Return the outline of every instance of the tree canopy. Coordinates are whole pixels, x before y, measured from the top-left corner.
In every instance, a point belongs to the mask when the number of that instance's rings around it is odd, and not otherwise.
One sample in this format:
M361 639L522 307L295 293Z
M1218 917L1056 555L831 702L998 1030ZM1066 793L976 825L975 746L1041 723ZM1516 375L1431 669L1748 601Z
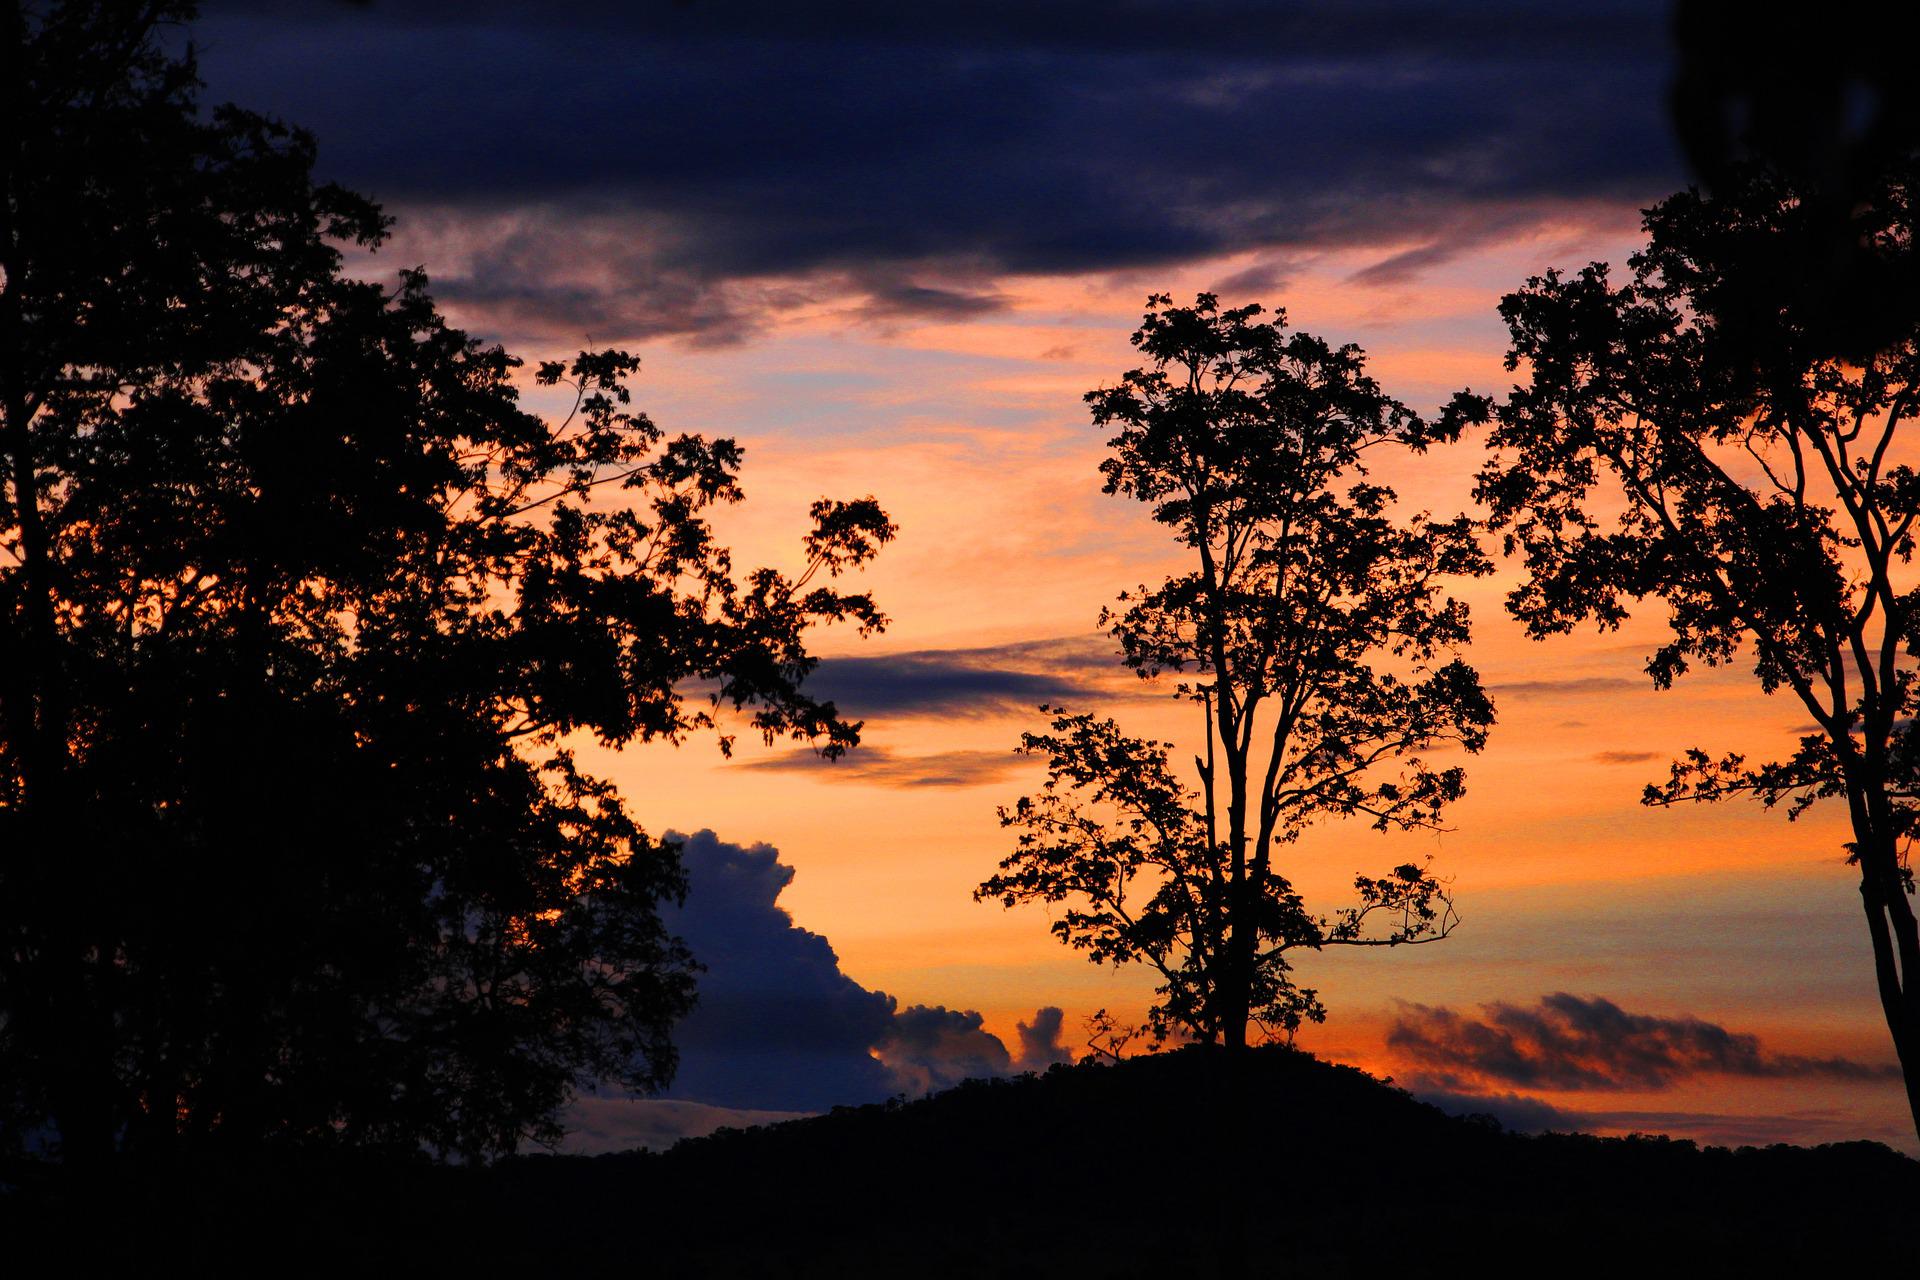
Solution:
M1022 749L1049 761L1045 790L1002 811L1002 823L1019 832L1015 851L977 892L1010 906L1025 901L1068 904L1052 930L1096 961L1149 963L1161 977L1152 1029L1230 1045L1246 1044L1249 1025L1281 1036L1325 1015L1315 993L1292 982L1289 951L1333 945L1396 945L1444 938L1457 919L1445 886L1417 863L1356 880L1357 904L1328 917L1311 914L1276 861L1278 852L1319 821L1360 818L1379 831L1433 829L1464 787L1464 768L1437 753L1482 748L1494 713L1474 671L1457 654L1470 637L1466 605L1446 592L1448 581L1490 571L1469 520L1400 514L1393 490L1368 478L1367 458L1380 448L1425 448L1443 434L1377 386L1356 346L1335 347L1251 306L1228 309L1207 293L1188 308L1156 295L1133 339L1148 363L1087 397L1096 426L1115 429L1102 470L1107 493L1145 502L1191 556L1188 570L1126 594L1101 619L1141 677L1173 676L1174 695L1201 708L1207 739L1191 790L1176 779L1167 744L1126 736L1113 721L1055 709L1050 733L1025 735Z
M1912 572L1920 483L1900 430L1920 407L1920 307L1875 292L1870 326L1832 324L1832 291L1809 287L1832 201L1806 201L1780 169L1749 163L1709 195L1684 191L1646 213L1647 243L1619 282L1605 264L1534 278L1501 304L1513 339L1507 364L1525 377L1501 403L1464 396L1455 410L1493 423L1478 493L1526 571L1508 606L1537 637L1589 623L1616 628L1641 599L1663 601L1672 634L1647 660L1653 682L1664 689L1696 665L1721 666L1745 654L1763 691L1788 693L1813 724L1781 758L1767 763L1695 748L1645 795L1651 805L1749 794L1794 816L1829 797L1846 803L1879 992L1920 1128L1920 935L1913 912L1909 850L1920 816L1920 763L1911 734L1917 698L1913 661L1920 653L1920 586ZM1910 160L1884 168L1848 211L1849 262L1884 262L1892 279L1911 269L1917 170Z
M859 727L805 692L810 627L843 620L869 632L886 621L868 596L834 586L894 533L873 499L816 502L796 571L737 571L709 517L742 496L735 442L668 433L630 406L635 356L607 349L533 367L446 324L419 269L372 281L343 270L342 248L376 249L389 223L372 202L314 179L311 137L240 108L199 109L193 60L163 50L154 29L189 6L121 3L0 14L0 90L10 143L0 150L0 1060L0 1122L11 1142L51 1142L71 1160L272 1143L378 1146L480 1158L546 1137L572 1088L603 1079L651 1089L673 1073L669 1026L691 1001L694 966L654 909L683 888L674 849L649 838L614 785L580 767L575 745L678 741L699 730L797 737L834 756L857 741ZM548 416L521 405L526 392L561 406Z

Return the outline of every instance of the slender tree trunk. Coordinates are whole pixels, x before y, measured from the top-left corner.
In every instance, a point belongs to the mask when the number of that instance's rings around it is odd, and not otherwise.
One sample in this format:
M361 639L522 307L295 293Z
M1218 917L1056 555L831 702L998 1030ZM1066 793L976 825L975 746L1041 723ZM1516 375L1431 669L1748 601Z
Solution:
M1870 862L1863 854L1861 892L1872 944L1877 990L1903 1075L1905 1089L1916 1134L1920 1134L1920 929L1895 860L1876 851Z
M1837 741L1847 778L1847 799L1861 879L1860 888L1872 949L1876 987L1901 1069L1915 1132L1920 1136L1920 922L1916 922L1900 855L1900 840L1887 781L1885 738L1869 735L1865 750L1855 755L1850 737ZM1889 716L1881 732L1892 729Z
M1221 990L1223 1014L1222 1040L1225 1047L1234 1054L1248 1047L1252 959L1257 943L1255 913L1250 899L1247 870L1247 763L1230 739L1225 751L1229 785L1228 823L1231 860L1229 894L1229 932L1225 962L1225 979Z

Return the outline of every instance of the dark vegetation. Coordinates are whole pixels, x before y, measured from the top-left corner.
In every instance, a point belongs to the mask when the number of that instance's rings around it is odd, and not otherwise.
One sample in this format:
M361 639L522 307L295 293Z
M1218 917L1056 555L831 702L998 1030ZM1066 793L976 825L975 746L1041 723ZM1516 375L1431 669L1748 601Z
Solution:
M379 247L389 222L375 204L313 178L314 139L237 107L201 112L192 58L170 54L158 35L191 5L110 3L0 7L0 500L0 1154L35 1149L73 1163L146 1162L265 1146L381 1148L482 1160L547 1135L573 1088L608 1080L651 1090L673 1076L672 1024L691 1004L694 964L656 912L684 888L675 848L649 836L613 783L582 768L574 750L744 731L807 741L832 756L858 741L858 727L803 690L816 625L883 626L873 600L834 583L894 533L874 500L816 501L792 573L736 566L709 521L743 496L735 441L666 432L629 403L637 358L606 349L532 367L445 324L418 269L354 279L342 255ZM523 389L555 406L531 413Z
M160 1248L216 1264L296 1258L313 1265L484 1265L488 1271L686 1276L1163 1276L1209 1274L1226 1265L1237 1275L1830 1274L1890 1255L1911 1236L1920 1164L1874 1143L1730 1150L1665 1139L1510 1135L1481 1120L1451 1118L1364 1074L1278 1046L1238 1056L1197 1048L1009 1080L971 1083L918 1102L838 1110L824 1117L686 1142L669 1151L584 1158L519 1157L483 1170L341 1163L259 1173L226 1163L144 1195L114 1233L99 1231L96 1203L50 1183L10 1202L9 1235L30 1221L36 1238L133 1264Z

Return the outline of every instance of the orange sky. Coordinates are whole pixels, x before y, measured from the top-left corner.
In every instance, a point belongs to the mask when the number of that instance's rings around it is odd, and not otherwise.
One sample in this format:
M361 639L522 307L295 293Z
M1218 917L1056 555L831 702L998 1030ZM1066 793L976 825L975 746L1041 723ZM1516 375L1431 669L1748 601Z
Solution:
M1573 206L1543 230L1461 256L1409 282L1366 284L1351 277L1384 255L1324 253L1265 263L1246 257L1123 276L1002 280L1011 307L964 321L869 324L829 301L789 311L743 346L647 346L637 400L665 428L734 434L747 445L747 503L723 522L741 563L791 564L809 500L875 493L902 527L867 579L894 623L885 637L820 636L824 654L947 649L1091 635L1099 609L1119 590L1178 564L1168 540L1131 504L1099 493L1100 435L1088 425L1080 394L1131 366L1127 337L1150 290L1183 294L1265 274L1271 287L1223 291L1223 303L1284 304L1295 326L1364 347L1387 390L1424 410L1461 388L1504 389L1498 295L1544 267L1625 258L1638 239L1632 210ZM1356 827L1322 829L1293 849L1288 872L1315 904L1332 909L1351 874L1427 853L1454 882L1464 924L1448 942L1411 951L1306 956L1299 968L1332 1010L1305 1045L1385 1074L1397 1067L1382 1038L1400 1000L1464 1009L1497 999L1525 1005L1554 990L1609 997L1635 1013L1697 1016L1758 1037L1776 1052L1891 1061L1837 814L1817 811L1793 825L1748 805L1666 812L1642 809L1638 792L1685 746L1766 752L1805 719L1788 699L1762 697L1744 668L1699 674L1656 694L1640 669L1660 622L1650 610L1621 633L1532 643L1499 607L1507 573L1467 588L1477 623L1472 659L1495 694L1501 720L1442 836L1387 838ZM1137 1011L1147 985L1140 974L1096 969L1054 942L1039 909L1005 912L970 897L1006 849L993 812L1038 774L1029 764L970 785L914 786L846 764L803 771L754 768L773 754L744 741L732 763L700 741L600 758L652 830L713 828L726 841L773 843L799 874L781 901L801 925L830 938L849 976L902 1000L978 1009L1004 1038L1040 1004L1064 1006L1070 1028L1095 1007ZM1916 1149L1897 1082L1706 1078L1657 1092L1539 1094L1607 1129L1658 1128L1705 1137L1876 1138ZM1038 716L1000 713L869 721L866 742L888 759L1011 749ZM1380 469L1407 502L1444 513L1465 509L1478 451L1465 445ZM1172 699L1150 700L1122 672L1106 710L1134 732L1190 740L1195 716ZM462 246L450 230L424 227L400 253L457 269ZM528 357L619 336L524 334L507 341ZM486 333L488 316L453 315Z

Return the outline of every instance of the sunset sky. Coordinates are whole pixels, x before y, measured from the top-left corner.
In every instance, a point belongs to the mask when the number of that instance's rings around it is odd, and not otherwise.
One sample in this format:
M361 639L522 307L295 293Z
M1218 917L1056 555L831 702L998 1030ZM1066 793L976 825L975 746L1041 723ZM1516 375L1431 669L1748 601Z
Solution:
M747 448L746 503L722 521L739 561L792 567L812 498L875 494L901 527L866 579L893 622L883 637L822 633L819 687L866 722L863 748L837 764L744 740L730 762L707 740L596 757L652 831L695 833L686 936L713 946L710 1011L689 1033L678 1106L586 1108L589 1133L669 1132L705 1107L791 1113L938 1083L965 1068L1043 1065L1097 1007L1136 1017L1150 985L1141 973L1095 968L1051 939L1044 914L971 900L1009 846L994 813L1039 779L1011 750L1043 700L1113 715L1134 733L1195 742L1198 713L1117 667L1095 621L1116 592L1180 566L1178 551L1137 505L1099 492L1101 445L1080 396L1133 366L1128 339L1150 291L1283 307L1293 326L1365 349L1384 388L1424 412L1462 388L1505 389L1499 296L1545 268L1627 258L1642 209L1688 181L1665 114L1669 59L1663 4L1486 4L1450 14L1412 3L763 4L689 0L679 4L214 4L194 33L210 95L281 115L319 137L322 172L382 200L399 223L365 271L425 264L451 317L530 360L615 344L643 355L636 401L665 428L736 436ZM1331 1009L1304 1046L1514 1122L1755 1142L1874 1138L1913 1150L1837 813L1642 809L1638 793L1683 748L1778 752L1805 718L1736 665L1655 693L1641 666L1663 629L1655 606L1617 633L1532 642L1502 610L1510 567L1469 586L1478 666L1501 719L1441 837L1326 826L1288 853L1287 871L1317 908L1337 908L1353 874L1428 855L1453 884L1464 924L1445 943L1408 950L1306 956L1298 968ZM1467 511L1480 451L1474 442L1378 467L1411 510Z

